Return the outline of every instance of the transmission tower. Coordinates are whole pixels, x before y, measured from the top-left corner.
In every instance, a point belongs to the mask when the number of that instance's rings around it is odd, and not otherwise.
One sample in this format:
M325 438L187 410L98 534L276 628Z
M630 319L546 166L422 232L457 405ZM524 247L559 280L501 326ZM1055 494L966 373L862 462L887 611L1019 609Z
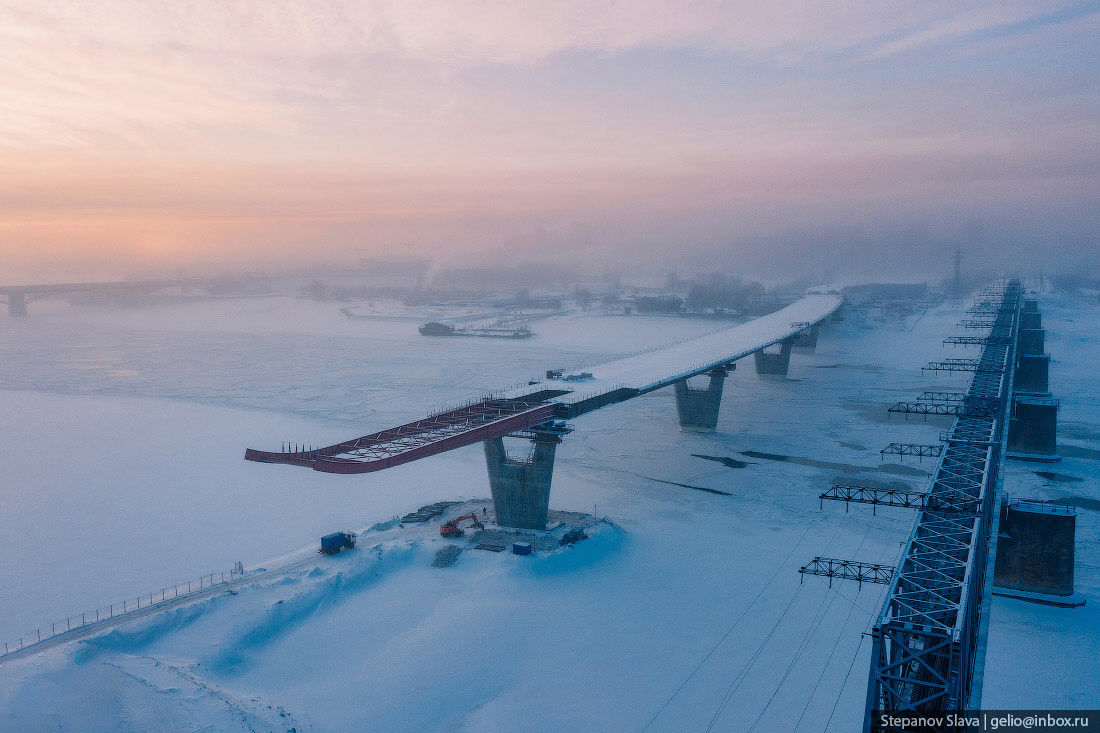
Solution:
M961 263L962 259L961 248L957 247L953 257L954 267L954 298L957 300L961 300Z

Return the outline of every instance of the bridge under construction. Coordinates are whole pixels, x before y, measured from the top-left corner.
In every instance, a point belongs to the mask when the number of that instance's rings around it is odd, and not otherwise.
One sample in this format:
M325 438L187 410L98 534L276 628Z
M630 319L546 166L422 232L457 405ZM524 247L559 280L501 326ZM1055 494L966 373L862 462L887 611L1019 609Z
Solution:
M352 474L378 471L476 443L483 442L497 522L504 526L529 529L545 529L556 446L574 429L567 421L596 410L669 386L674 387L681 430L708 433L716 428L725 378L738 360L753 355L757 373L765 377L786 378L793 348L815 348L821 324L836 313L843 300L835 295L810 295L778 311L746 323L674 345L572 372L552 369L523 387L428 416L422 419L329 446L317 448L285 447L278 451L247 449L246 460L300 466L327 473ZM502 440L506 437L526 438L533 446L523 458L510 457ZM704 387L693 386L689 381L699 376L708 379Z

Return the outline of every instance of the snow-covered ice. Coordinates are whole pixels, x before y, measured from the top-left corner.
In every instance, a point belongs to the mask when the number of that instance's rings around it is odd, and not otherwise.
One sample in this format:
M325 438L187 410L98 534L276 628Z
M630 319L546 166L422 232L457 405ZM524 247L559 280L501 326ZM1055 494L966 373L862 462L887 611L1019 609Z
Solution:
M911 512L820 506L816 496L838 478L922 488L932 464L883 462L877 450L890 441L934 442L944 421L890 420L885 407L934 386L963 385L965 377L924 376L919 366L938 356L962 309L943 305L902 323L852 318L826 329L814 354L795 353L788 381L760 380L748 362L729 376L717 434L680 434L670 389L581 417L559 450L551 506L614 519L573 548L531 558L466 550L450 568L430 566L441 539L389 529L366 533L355 551L314 559L299 570L179 607L31 657L0 664L0 727L13 729L584 730L789 730L855 730L862 716L869 656L866 632L881 603L883 588L799 579L797 568L816 555L894 562L912 523ZM2 623L11 630L242 561L254 568L277 555L309 547L326 530L368 527L431 501L488 495L483 459L478 445L375 474L336 476L242 461L244 446L292 440L319 444L398 422L557 367L582 366L715 331L716 323L666 318L566 316L541 322L530 342L424 339L405 321L349 321L330 305L273 299L174 306L129 312L61 309L17 323L1 321L0 405L23 416L23 427L5 421L0 466L13 500L0 528L16 555L4 557ZM986 704L1068 704L1098 698L1094 656L1100 638L1097 504L1096 459L1077 456L1052 468L1084 482L1046 482L1030 464L1010 464L1004 484L1010 492L1078 502L1078 585L1089 604L1068 612L996 598L991 626ZM1091 368L1097 349L1095 304L1044 299L1053 388L1062 398L1062 440L1087 452L1100 449L1100 415ZM1021 647L1032 653L1026 671L1014 662ZM1073 671L1059 666L1070 642Z

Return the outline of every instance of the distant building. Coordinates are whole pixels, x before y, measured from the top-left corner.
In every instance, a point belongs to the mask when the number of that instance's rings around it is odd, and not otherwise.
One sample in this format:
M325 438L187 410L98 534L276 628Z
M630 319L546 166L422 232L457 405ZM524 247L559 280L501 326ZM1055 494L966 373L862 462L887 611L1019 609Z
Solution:
M654 296L635 296L632 301L634 309L639 313L676 314L680 313L684 308L684 300L680 296L674 295L656 295Z
M928 293L927 283L872 283L868 284L848 286L842 289L842 293L851 301L873 303L892 301L924 300Z

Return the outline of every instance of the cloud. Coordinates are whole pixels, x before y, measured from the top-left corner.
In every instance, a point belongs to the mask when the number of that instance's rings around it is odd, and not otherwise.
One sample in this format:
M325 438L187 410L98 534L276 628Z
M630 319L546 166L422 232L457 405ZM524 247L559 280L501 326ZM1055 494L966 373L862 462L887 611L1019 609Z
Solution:
M535 238L530 232L594 220L605 235L644 219L653 232L660 213L679 223L691 217L762 235L786 220L820 220L853 212L933 210L974 204L1095 199L1093 140L1100 100L1063 61L1079 64L1097 54L1076 25L1044 22L1059 12L1072 20L1075 7L1044 0L963 3L842 0L820 3L583 0L576 2L369 0L350 2L44 0L0 5L0 204L5 242L31 242L42 251L70 253L83 236L88 247L184 256L289 251L317 241L334 250L350 242L395 239L425 244L459 240L468 248ZM992 49L978 63L959 50L972 46Z

